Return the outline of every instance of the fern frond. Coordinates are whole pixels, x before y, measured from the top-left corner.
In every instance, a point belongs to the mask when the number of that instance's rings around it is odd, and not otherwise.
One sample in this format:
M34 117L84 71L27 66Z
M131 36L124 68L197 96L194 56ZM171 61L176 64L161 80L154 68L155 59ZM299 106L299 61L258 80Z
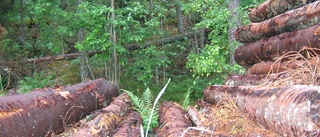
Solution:
M148 86L147 88L142 94L142 100L146 106L146 107L151 108L153 100L152 94L150 89L149 88Z
M189 90L191 89L189 87L185 97L183 101L182 107L185 109L187 108L190 103L190 94L193 92Z

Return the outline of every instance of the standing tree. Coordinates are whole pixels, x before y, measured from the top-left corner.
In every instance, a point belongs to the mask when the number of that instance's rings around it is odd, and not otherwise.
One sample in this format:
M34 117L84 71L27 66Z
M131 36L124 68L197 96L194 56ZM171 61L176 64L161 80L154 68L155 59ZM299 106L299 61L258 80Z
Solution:
M84 48L83 50L80 50L80 77L82 82L86 80L90 79L89 76L89 64L87 52ZM85 28L81 27L78 31L77 39L78 37L78 43L82 43L85 38ZM77 3L78 7L82 2L82 0L78 0ZM80 12L82 11L77 11Z
M230 64L232 67L235 63L234 57L234 53L236 46L236 42L235 38L234 33L235 32L237 28L239 28L241 24L240 25L239 12L240 0L230 0L228 7L231 12L231 14L229 18L228 25L228 36L230 48Z

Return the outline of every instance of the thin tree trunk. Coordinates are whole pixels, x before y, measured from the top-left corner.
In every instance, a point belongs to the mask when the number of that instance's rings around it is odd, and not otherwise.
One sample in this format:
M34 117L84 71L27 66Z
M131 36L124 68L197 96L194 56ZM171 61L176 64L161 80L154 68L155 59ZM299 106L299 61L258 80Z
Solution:
M88 59L88 53L85 51L80 51L80 73L81 81L84 81L90 79L89 77L89 73L88 62L87 63ZM85 35L84 30L84 28L80 28L82 29L79 29L78 34L78 41L81 43L84 39Z
M20 46L23 46L25 43L24 29L23 14L23 0L20 0L20 22L19 33L19 37L18 38Z
M240 2L240 0L230 0L228 7L231 12L231 15L228 22L229 29L228 30L228 34L230 53L229 52L230 58L230 64L232 67L235 63L234 57L234 53L236 45L236 40L234 34L234 33L240 26L239 14L238 11L237 12Z
M184 30L182 29L184 28L183 21L182 12L181 5L181 1L179 0L177 0L175 5L176 9L176 13L177 23L178 33L179 35L183 34Z
M117 40L115 28L115 26L113 23L110 27L110 38L113 43L114 48L113 49L113 73L114 77L113 82L118 83L118 55L116 50ZM114 12L115 8L114 0L111 0L111 7L113 11L111 13L111 19L114 20L115 20L115 16Z

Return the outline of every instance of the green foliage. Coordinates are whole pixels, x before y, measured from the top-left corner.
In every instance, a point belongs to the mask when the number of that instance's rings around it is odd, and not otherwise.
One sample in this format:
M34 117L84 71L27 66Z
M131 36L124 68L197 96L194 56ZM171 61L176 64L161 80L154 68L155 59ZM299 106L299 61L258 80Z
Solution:
M139 50L138 53L137 52L133 58L130 58L136 62L130 66L129 71L131 68L131 74L129 75L133 75L136 76L137 80L138 80L144 83L149 84L156 74L156 72L155 72L157 67L159 68L163 66L167 66L171 63L168 57L169 53L162 50L157 49L155 46L150 46L150 47L143 49Z
M188 105L190 105L190 96L192 92L189 88L188 90L183 101L182 106L184 109L187 109Z
M187 66L195 76L214 76L215 80L214 83L222 83L226 76L235 73L242 73L243 69L237 65L230 66L230 47L237 47L238 43L232 44L230 45L228 39L228 24L232 24L229 21L230 15L230 11L228 8L228 1L220 1L216 0L210 1L204 0L206 1L198 1L184 5L187 12L197 12L201 13L202 21L196 24L196 28L201 28L206 27L213 31L209 35L210 44L206 45L205 49L202 50L200 54L192 53L188 56ZM244 23L248 22L247 13L248 9L259 1L250 1L246 0L241 2L241 6L237 9L240 13L240 22Z
M150 89L148 88L143 92L141 97L139 97L135 95L131 92L126 90L121 90L127 93L131 99L134 106L134 109L139 112L143 120L143 126L144 130L146 130L149 122L149 117L151 114L152 107L152 103L154 100ZM152 129L156 127L158 123L158 115L157 113L153 113L150 126L151 128ZM158 111L156 110L155 110L156 112Z
M35 73L34 72L33 77L24 77L22 80L18 81L18 87L17 92L20 93L20 94L29 92L37 88L44 88L52 84L53 84L53 80L54 76L53 75L45 76L44 75L43 71L40 73Z

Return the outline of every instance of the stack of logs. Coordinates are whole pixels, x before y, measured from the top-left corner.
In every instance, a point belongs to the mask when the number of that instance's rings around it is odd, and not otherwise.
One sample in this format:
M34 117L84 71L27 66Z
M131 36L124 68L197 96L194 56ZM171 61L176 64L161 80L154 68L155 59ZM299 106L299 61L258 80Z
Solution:
M235 61L240 65L246 67L246 75L230 76L223 86L214 85L209 87L204 90L204 100L210 103L214 104L226 98L235 102L239 109L243 112L250 118L263 127L273 131L282 136L320 136L320 88L317 84L311 85L292 84L282 85L279 82L275 87L275 84L262 84L270 81L270 75L277 75L278 77L272 78L273 83L281 80L287 73L296 71L298 69L307 65L313 66L314 71L306 70L301 74L313 73L314 79L318 80L319 74L317 64L319 64L320 34L320 1L312 0L268 0L250 11L249 18L253 22L236 30L235 35L236 39L244 44L237 48L234 55Z

